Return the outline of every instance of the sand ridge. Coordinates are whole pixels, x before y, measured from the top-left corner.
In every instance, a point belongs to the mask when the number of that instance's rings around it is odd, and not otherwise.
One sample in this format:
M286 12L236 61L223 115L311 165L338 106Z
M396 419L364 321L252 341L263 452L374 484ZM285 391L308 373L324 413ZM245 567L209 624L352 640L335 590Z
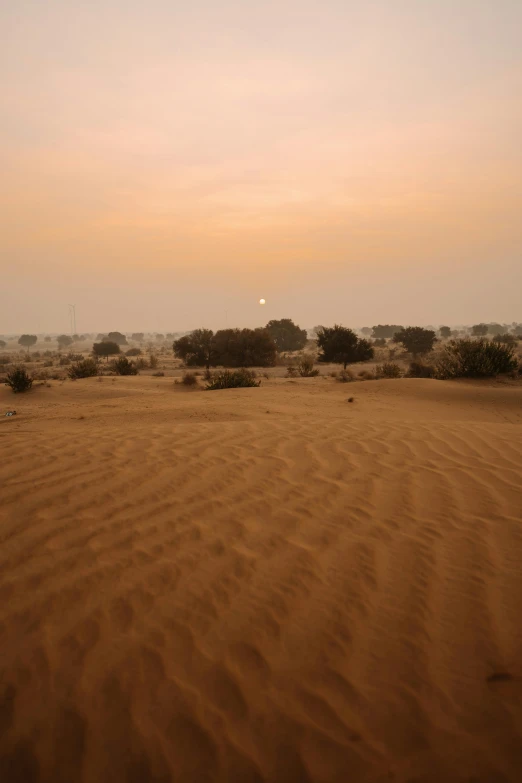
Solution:
M2 502L0 515L0 780L100 783L107 781L277 781L516 781L522 768L522 543L520 471L522 452L522 388L515 385L446 383L428 380L376 381L343 385L321 379L265 381L261 388L206 393L176 389L168 379L103 378L42 388L15 400L20 417L0 424ZM2 406L12 406L13 396L0 391Z

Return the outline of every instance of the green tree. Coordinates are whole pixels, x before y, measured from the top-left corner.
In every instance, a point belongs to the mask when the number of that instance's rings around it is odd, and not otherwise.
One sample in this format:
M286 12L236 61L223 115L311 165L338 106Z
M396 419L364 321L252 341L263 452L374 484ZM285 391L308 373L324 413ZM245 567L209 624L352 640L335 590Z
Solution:
M450 327L446 326L442 326L439 328L439 332L442 338L446 339L450 337L451 335L451 331Z
M318 357L318 362L324 362L342 364L346 370L347 364L368 360L373 358L374 350L369 341L363 338L358 338L354 331L348 328L337 324L332 327L321 327L317 337L317 343L320 350Z
M395 334L403 329L403 327L399 325L384 325L380 324L373 327L372 332L372 338L393 338Z
M396 333L393 339L395 343L400 343L404 346L405 350L412 354L414 357L420 354L425 354L432 350L433 346L436 341L436 336L434 331L420 327L407 327Z
M28 349L37 343L37 335L23 334L18 338L18 344Z
M215 360L213 346L213 342L214 334L212 330L206 329L198 329L174 341L173 346L174 355L182 360L185 365L190 366L204 366L208 368L215 365Z
M107 362L109 356L115 355L120 353L120 348L118 344L114 342L108 341L101 341L101 342L93 344L93 354L97 357L106 357Z
M307 340L307 334L306 330L299 327L289 318L284 318L279 320L270 320L266 326L266 329L269 333L274 341L278 352L293 351L302 350L306 344Z
M488 332L488 325L483 323L479 324L477 324L472 326L472 332L473 336L485 336Z

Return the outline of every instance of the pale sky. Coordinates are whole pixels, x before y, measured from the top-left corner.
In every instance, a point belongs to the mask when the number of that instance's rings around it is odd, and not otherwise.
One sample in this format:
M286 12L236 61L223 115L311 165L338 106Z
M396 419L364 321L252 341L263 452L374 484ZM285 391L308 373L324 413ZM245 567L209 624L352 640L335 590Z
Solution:
M382 322L428 324L522 320L522 0L147 0L4 0L0 4L0 332L69 330L68 303L76 303L78 331L146 329L168 331L229 325L257 326L272 318L291 317L303 326L341 322L351 327Z

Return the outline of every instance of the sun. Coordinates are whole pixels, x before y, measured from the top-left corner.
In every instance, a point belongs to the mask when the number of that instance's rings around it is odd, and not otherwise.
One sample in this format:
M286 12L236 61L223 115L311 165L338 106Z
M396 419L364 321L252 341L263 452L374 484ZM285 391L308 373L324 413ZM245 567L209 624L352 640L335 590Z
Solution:
M262 298L259 300L259 304L261 305L265 305L266 301L264 298Z

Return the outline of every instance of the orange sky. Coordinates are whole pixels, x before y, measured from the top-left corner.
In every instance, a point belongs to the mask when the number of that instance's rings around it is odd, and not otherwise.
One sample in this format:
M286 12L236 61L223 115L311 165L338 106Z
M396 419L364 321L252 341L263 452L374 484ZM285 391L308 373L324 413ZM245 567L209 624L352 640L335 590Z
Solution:
M352 326L380 321L432 323L522 319L519 293L522 280L522 4L517 0L375 0L270 1L256 4L229 0L196 0L189 5L165 0L18 1L0 9L2 36L0 102L0 260L2 271L0 333L21 330L63 331L68 327L67 302L76 301L82 331L111 328L182 329L205 325L222 326L225 309L234 323L254 326L267 317L293 317L306 326L337 320ZM254 303L264 295L269 305L262 313Z

